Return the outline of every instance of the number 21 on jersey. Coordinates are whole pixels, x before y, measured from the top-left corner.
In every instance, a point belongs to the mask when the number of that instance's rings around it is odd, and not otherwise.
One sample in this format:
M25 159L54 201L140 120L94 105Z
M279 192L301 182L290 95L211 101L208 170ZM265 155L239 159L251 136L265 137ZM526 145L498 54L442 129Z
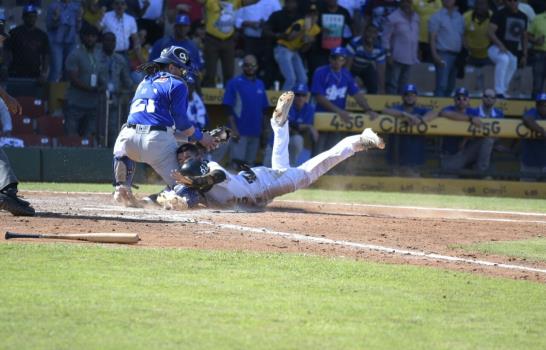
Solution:
M136 100L132 102L130 109L130 114L146 111L148 113L154 113L155 111L155 101L152 99L136 99Z

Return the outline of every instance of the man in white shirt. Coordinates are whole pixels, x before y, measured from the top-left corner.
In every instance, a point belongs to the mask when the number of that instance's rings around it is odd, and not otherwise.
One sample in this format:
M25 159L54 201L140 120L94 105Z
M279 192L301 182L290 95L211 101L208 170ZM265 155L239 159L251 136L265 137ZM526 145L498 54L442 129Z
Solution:
M137 33L137 25L134 17L125 13L127 5L125 0L115 0L113 3L113 11L106 12L100 24L103 32L111 32L115 34L116 38L116 43L115 52L121 54L126 58L132 42L132 47L135 48L141 47Z

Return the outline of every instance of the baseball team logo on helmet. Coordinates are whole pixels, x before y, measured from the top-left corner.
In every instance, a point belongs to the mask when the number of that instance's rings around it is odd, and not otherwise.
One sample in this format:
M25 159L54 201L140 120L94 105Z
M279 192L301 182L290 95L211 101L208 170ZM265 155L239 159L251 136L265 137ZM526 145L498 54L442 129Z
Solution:
M185 48L177 46L170 46L170 47L163 49L159 57L153 60L154 62L168 64L172 64L180 68L186 68L191 67L189 52Z
M187 160L186 160L180 168L179 171L182 175L187 176L197 176L206 175L210 170L207 163L199 159L192 158Z

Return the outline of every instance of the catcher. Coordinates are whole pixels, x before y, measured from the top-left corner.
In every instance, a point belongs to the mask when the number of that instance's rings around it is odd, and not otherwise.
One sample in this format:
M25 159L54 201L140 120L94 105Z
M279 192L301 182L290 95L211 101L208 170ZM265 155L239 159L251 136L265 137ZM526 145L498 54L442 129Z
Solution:
M271 126L275 135L274 140L272 158L272 168L262 167L247 168L235 175L231 174L215 162L207 162L197 157L190 157L180 163L180 169L173 171L172 176L178 184L173 191L162 192L157 199L159 204L168 209L184 210L201 206L225 209L234 208L252 209L263 208L276 197L307 187L336 165L357 152L373 148L383 149L385 145L382 139L375 134L371 129L365 129L362 134L346 137L330 149L314 157L298 167L292 169L289 165L288 144L289 140L288 113L295 95L291 91L281 94L271 120Z

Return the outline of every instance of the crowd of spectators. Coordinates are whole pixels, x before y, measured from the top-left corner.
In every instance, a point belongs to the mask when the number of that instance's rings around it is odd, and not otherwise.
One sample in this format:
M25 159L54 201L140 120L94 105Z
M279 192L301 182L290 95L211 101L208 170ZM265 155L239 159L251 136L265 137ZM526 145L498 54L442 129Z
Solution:
M3 82L22 79L38 86L63 81L68 83L63 112L66 134L92 138L97 142L111 145L123 120L112 118L97 123L106 99L109 115L118 116L119 100L124 91L131 91L142 78L136 67L158 56L163 48L173 45L185 47L190 53L192 62L201 73L189 105L193 109L189 112L201 121L208 120L206 109L199 96L201 86L225 88L226 117L240 141L229 152L234 162L256 163L258 149L268 143L260 140L263 129L263 112L268 106L264 90L289 90L299 85L299 92L309 91L313 100L296 104L300 110L308 103L317 111L330 111L338 114L343 121L348 119L345 102L348 95L352 95L363 110L374 116L363 94L396 94L404 96L410 83L411 72L421 61L433 65L435 74L434 96L456 96L453 111L441 111L438 115L459 120L456 113L465 114L465 107L457 98L462 94L455 90L456 81L469 65L479 70L489 65L494 67L494 86L484 91L483 97L508 98L508 86L518 67L531 66L533 71L532 96L537 97L546 88L546 3L540 0L210 0L52 0L39 7L42 2L29 0L22 10L22 24L2 30L3 51L1 69ZM335 133L320 134L305 125L303 129L316 145L316 153L327 148L342 136ZM468 166L470 160L447 161L453 150L443 149L442 165L446 170ZM457 151L492 148L490 139L486 146L458 145ZM396 143L422 147L422 140L401 138ZM427 111L415 110L415 118L426 118ZM481 116L491 116L485 101ZM401 108L410 110L404 97ZM488 168L488 162L482 163L477 168ZM0 16L0 31L6 20Z

